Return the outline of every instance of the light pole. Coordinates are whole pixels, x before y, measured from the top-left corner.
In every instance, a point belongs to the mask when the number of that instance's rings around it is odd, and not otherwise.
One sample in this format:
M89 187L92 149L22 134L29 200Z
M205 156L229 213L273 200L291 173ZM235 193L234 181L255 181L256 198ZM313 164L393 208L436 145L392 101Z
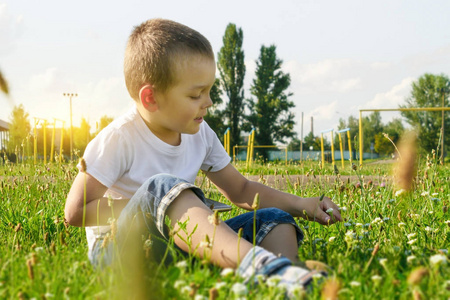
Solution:
M70 102L70 159L72 162L73 148L73 133L72 114L72 97L76 97L79 96L75 93L63 93L64 98L65 97L68 97Z

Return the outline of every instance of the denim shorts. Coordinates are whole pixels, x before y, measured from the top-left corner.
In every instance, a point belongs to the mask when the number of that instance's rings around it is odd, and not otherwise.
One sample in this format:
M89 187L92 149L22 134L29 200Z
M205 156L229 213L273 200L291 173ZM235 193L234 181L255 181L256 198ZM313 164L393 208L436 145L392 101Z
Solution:
M111 264L114 254L114 249L125 249L129 243L130 238L145 240L150 234L153 259L160 260L165 252L169 238L169 229L165 222L167 208L180 194L184 189L191 189L201 201L205 202L205 196L201 189L184 180L169 174L158 174L148 179L137 191L122 211L117 221L117 232L115 238L116 247L110 242L106 248L103 244L104 236L98 237L89 256L92 264L97 267ZM279 224L292 224L296 230L298 245L303 239L303 234L292 216L288 213L276 208L257 209L255 227L256 232L254 244L259 245L271 230ZM248 212L224 221L231 228L236 232L242 227L242 237L253 244L254 212ZM130 232L137 232L134 237L130 237Z

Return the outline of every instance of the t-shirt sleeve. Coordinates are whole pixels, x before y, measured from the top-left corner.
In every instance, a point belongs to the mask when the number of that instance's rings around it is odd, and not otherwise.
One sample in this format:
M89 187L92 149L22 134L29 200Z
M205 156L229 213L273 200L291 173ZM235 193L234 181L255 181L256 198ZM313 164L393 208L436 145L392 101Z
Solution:
M218 138L215 132L205 123L205 136L206 142L208 146L208 150L205 158L201 167L202 171L208 171L215 172L219 171L225 167L229 164L231 159Z
M86 172L95 178L104 185L109 188L126 172L128 163L126 162L130 157L130 152L127 145L130 144L125 141L123 136L116 131L112 130L104 130L89 143L84 153L83 157L86 162Z

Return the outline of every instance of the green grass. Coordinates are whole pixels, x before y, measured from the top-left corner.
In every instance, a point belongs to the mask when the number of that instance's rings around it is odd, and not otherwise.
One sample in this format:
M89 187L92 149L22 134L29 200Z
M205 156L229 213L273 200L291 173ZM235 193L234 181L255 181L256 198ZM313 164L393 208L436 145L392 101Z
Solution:
M450 199L450 168L429 160L428 168L424 160L419 169L414 192L396 195L391 183L391 165L366 165L356 174L347 163L346 168L338 170L341 175L353 175L352 180L330 177L336 173L329 165L324 169L319 168L318 162L267 164L255 163L249 171L242 162L236 166L243 174L264 176L275 175L277 179L290 181L290 175L309 173L306 181L300 182L292 180L284 190L303 197L318 196L323 192L341 207L345 221L328 227L304 220L297 220L305 232L305 239L299 250L301 260L319 260L331 266L330 277L339 283L339 299L409 299L420 294L423 299L446 299L450 297L450 264L433 265L430 258L439 253L449 260L448 251L450 247L450 214L448 210ZM0 167L0 197L1 201L0 218L0 299L7 299L66 299L110 299L118 295L115 287L122 277L110 269L94 271L87 258L87 249L84 230L63 224L63 212L65 199L77 170L73 164L38 166L23 164L15 165L7 164ZM150 269L154 275L158 267L158 275L146 278L149 287L153 284L156 294L163 298L189 299L196 295L197 299L208 298L211 289L217 287L218 299L239 298L235 292L242 280L232 274L225 277L218 268L190 258L186 260L178 257L174 263L168 266L151 265ZM249 286L244 296L250 299L282 299L283 291L269 284L262 284L257 288ZM408 280L409 275L419 267L426 268L425 275L417 284L411 284ZM388 184L384 187L368 184L366 179L368 175L377 176ZM319 299L323 283L314 284L314 289L309 294L311 299ZM215 200L226 201L215 189L206 185L207 191ZM220 214L223 220L244 212L236 208L229 212ZM361 180L363 188L356 188L355 183ZM380 248L373 254L376 244Z

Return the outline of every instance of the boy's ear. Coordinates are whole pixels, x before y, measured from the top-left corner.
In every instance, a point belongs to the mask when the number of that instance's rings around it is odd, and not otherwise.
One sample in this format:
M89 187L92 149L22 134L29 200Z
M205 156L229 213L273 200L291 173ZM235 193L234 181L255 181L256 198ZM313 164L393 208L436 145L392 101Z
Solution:
M157 108L157 104L154 97L154 91L152 86L150 85L146 85L141 88L139 95L140 101L144 108L151 112L155 111Z

